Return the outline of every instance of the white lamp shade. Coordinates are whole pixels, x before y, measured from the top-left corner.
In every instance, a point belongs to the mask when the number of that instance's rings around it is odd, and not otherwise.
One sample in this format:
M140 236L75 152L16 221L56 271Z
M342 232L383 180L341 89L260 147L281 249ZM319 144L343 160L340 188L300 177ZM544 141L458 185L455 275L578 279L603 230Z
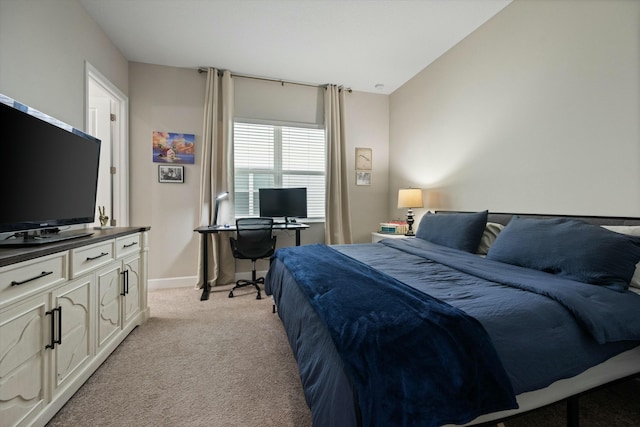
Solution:
M422 208L423 206L422 189L412 188L407 189L399 189L398 198L398 208Z

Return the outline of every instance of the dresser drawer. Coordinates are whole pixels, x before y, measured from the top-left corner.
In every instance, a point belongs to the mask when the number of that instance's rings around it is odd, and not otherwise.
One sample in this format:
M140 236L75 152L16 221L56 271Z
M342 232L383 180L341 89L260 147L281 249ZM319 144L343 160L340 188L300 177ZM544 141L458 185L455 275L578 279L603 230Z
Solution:
M136 233L134 234L117 238L116 241L116 258L120 258L127 255L134 253L140 252L141 246L141 233Z
M47 286L52 285L66 281L68 277L68 251L58 253L10 265L0 268L0 303L7 298L25 294L30 291L34 291L39 290Z
M109 241L102 242L72 250L71 261L71 277L74 278L95 269L105 265L115 260L115 240L107 240Z

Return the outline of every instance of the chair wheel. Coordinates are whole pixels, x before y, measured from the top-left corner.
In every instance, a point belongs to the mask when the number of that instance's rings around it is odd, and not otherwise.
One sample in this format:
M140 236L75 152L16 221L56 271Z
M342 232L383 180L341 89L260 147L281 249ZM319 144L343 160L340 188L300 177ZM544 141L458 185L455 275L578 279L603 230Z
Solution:
M261 294L259 293L258 292L256 299L260 300L261 298Z
M230 298L234 297L233 292L234 291L230 291L228 297Z

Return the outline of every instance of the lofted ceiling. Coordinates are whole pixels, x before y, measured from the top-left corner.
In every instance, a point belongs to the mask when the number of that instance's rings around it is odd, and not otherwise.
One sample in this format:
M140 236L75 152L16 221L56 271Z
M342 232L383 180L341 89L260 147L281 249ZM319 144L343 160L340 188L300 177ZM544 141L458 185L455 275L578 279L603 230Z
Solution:
M188 68L212 66L245 75L310 84L334 83L359 91L390 94L509 4L512 0L107 0L79 0L88 12L129 61Z

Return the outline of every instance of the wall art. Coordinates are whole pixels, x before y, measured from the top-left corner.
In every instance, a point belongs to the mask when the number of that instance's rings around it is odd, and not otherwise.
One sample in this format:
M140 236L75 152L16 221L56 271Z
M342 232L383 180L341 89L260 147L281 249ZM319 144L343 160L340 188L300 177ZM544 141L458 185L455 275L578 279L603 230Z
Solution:
M158 165L158 179L160 183L184 183L184 166L166 165Z
M154 131L152 140L153 146L153 162L160 163L189 164L195 164L195 158L194 154L195 146L195 135L191 134Z

